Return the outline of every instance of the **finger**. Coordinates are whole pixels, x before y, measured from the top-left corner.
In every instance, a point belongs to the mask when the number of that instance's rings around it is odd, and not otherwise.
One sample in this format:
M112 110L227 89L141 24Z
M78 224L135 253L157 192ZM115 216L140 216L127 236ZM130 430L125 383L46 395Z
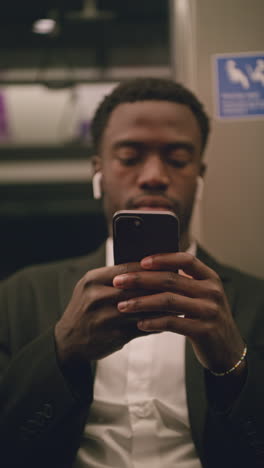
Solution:
M81 278L80 282L84 284L88 284L92 282L95 283L99 283L107 285L112 285L113 279L115 276L125 274L131 272L137 271L141 271L142 269L139 262L135 262L133 263L129 263L111 266L112 267L104 267L90 270Z
M143 320L139 320L137 323L138 328L143 331L148 332L156 332L169 331L177 333L186 336L191 337L195 337L200 334L201 328L201 324L197 321L184 317L173 316L169 315L164 315L166 316L160 317L148 318Z
M143 259L140 264L143 269L150 270L163 270L178 271L176 270L181 269L186 273L199 280L213 278L218 276L214 271L194 256L188 253L179 253L163 254L159 254L150 256Z
M117 306L119 311L124 314L129 314L156 313L162 311L163 314L180 315L185 315L186 317L204 319L209 317L213 318L215 315L215 311L210 303L204 300L188 298L188 297L172 293L164 292L163 293L133 298L119 302Z
M99 284L95 284L90 288L85 288L84 293L84 299L83 303L92 304L94 309L99 309L106 306L110 306L114 305L117 307L118 302L130 300L132 298L137 297L142 294L146 296L153 293L153 291L137 290L133 289L123 290L115 288L112 286L107 286Z
M193 278L184 276L173 271L138 271L136 272L132 272L116 276L113 281L113 286L124 290L129 289L133 289L138 290L142 289L155 291L165 291L176 292L183 295L187 295L189 297L210 297L210 284L205 280L202 281L193 279Z

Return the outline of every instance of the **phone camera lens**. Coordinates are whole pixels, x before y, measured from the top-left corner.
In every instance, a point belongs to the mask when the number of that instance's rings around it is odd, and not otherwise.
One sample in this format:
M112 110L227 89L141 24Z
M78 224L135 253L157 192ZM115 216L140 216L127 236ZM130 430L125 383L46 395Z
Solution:
M141 226L141 221L139 219L135 219L134 222L135 227L138 228Z

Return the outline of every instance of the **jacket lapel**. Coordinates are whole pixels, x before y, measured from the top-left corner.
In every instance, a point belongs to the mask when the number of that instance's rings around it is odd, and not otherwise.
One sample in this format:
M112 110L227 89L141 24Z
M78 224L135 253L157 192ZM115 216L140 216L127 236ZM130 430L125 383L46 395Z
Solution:
M195 444L198 453L202 460L203 456L202 452L203 448L203 440L207 410L206 391L205 387L204 370L194 354L190 341L186 338L186 358L185 362L187 402L189 412L189 416L193 440ZM217 263L213 258L198 246L197 256L200 260L215 271L220 277L228 300L232 311L233 310L234 298L234 290L231 279L226 268Z

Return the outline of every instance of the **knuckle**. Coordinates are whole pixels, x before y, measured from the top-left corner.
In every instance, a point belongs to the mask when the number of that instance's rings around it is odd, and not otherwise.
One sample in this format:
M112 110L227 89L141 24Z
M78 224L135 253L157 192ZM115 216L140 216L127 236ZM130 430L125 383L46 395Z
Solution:
M82 277L83 278L79 279L74 288L75 291L82 289L83 289L84 285L84 278Z
M205 301L202 301L199 305L199 311L206 321L207 320L211 320L217 318L219 313L219 306L216 302L211 300L211 298L209 298Z
M102 294L102 286L94 280L91 276L86 275L80 279L75 286L74 291L74 295L76 300L78 300L79 304L82 304L84 309L88 310L91 306L94 307L100 303L104 298Z
M121 264L119 265L118 266L118 270L117 274L119 275L128 273L129 272L129 268L128 264Z
M79 297L83 292L85 288L85 285L84 278L81 278L75 285L73 289L73 293L72 296L75 297Z
M89 290L89 296L88 294L89 299L89 303L92 304L96 304L98 300L99 298L100 300L100 295L98 293L98 286L97 288L94 284Z
M91 271L88 271L82 278L81 280L83 280L84 285L89 284L92 280L93 282L93 276Z
M200 331L200 338L206 341L208 338L209 340L212 335L213 329L213 326L211 322L205 322L201 328Z
M175 272L171 271L170 271L166 273L166 276L164 282L164 288L167 289L175 289L176 276Z
M131 277L133 283L135 287L139 287L141 282L141 278L139 272L136 272L132 274Z
M172 317L164 317L164 328L168 330L173 329L173 321Z
M218 317L219 312L219 308L217 304L213 303L211 303L208 307L208 312L210 316L211 319L214 319Z
M190 267L195 266L195 265L197 262L197 261L196 257L189 253L186 253L186 264L190 266Z
M138 312L142 310L143 306L142 300L140 298L137 298L133 299L133 312Z
M90 273L91 272L88 272L77 282L76 287L77 290L83 290L87 289L90 285L94 283L94 281L91 276Z
M211 269L210 270L212 278L219 286L223 284L222 283L221 280L219 276L216 272L215 270Z
M134 265L129 263L124 263L126 264L121 264L116 268L118 268L117 273L119 275L129 273L134 271L135 270L135 266Z
M210 297L218 304L220 304L221 303L223 298L222 289L218 283L219 282L215 282L211 284L209 293L209 297Z
M174 294L168 293L166 293L165 296L165 305L168 310L172 310L175 306L175 298Z

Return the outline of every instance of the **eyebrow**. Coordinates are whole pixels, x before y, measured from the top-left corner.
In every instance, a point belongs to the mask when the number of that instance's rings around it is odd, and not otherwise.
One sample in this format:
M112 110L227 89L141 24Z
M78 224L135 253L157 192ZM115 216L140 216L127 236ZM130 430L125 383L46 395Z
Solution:
M165 143L164 145L160 145L167 151L170 151L180 149L186 149L190 154L194 153L195 149L195 148L194 144L186 141L174 141L176 142ZM128 146L136 148L143 149L149 146L148 143L142 142L135 140L125 139L127 140L121 140L114 143L113 147L114 149L118 149L123 147Z
M118 149L127 146L138 148L143 148L148 145L145 145L147 144L138 141L132 140L122 140L118 141L113 144L113 148L116 149Z
M166 144L165 145L166 150L169 151L180 149L186 149L189 153L193 154L195 150L195 145L192 143L184 141L180 142L180 141L178 142L174 142Z

